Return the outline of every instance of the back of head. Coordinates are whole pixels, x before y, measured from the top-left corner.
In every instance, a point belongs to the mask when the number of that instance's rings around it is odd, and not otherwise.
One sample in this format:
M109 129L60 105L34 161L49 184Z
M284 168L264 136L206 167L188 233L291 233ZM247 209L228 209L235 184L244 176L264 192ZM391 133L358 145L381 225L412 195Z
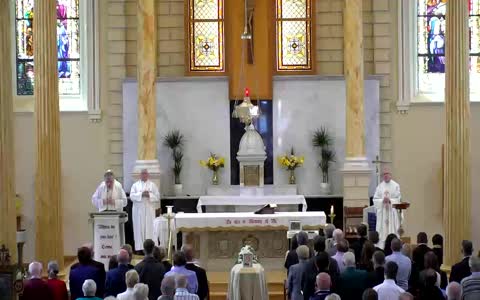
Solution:
M185 255L187 262L189 261L193 261L194 257L194 251L192 246L188 244L184 244L181 248L181 250Z
M338 239L336 247L337 251L342 252L347 252L349 247L348 242L347 240L343 239L339 240Z
M414 296L410 293L409 292L405 292L401 294L400 293L399 300L414 300Z
M57 278L57 276L59 272L59 266L57 262L58 261L50 261L47 266L48 274L49 278Z
M28 271L31 277L37 278L41 278L42 270L43 272L43 267L41 263L35 261L29 264L29 266Z
M330 257L329 256L326 252L319 252L315 257L315 264L317 268L320 272L328 270Z
M461 298L461 294L462 290L461 289L461 285L457 282L453 281L449 283L446 289L447 299L450 300L460 300Z
M360 237L366 237L367 235L368 230L367 225L363 224L360 224L357 228L357 232Z
M182 251L178 251L174 253L173 258L173 262L174 266L182 266L186 265L186 260L185 255Z
M148 300L149 289L147 284L139 283L134 286L133 295L135 300Z
M396 278L398 271L398 267L397 263L393 262L394 261L390 261L386 263L385 268L385 275L386 279L396 279Z
M433 251L428 251L424 256L424 267L425 269L429 269L430 268L435 270L439 269L439 265L437 256L436 255Z
M162 260L160 250L161 249L157 246L155 246L152 253L153 257L157 260L160 261Z
M427 244L428 242L428 237L426 233L424 232L419 232L417 236L417 244Z
M320 272L316 277L316 285L319 291L320 290L329 290L331 286L331 279L329 274L324 272Z
M130 262L129 253L128 254L127 250L121 249L120 250L117 256L118 264L121 264L126 265Z
M146 239L143 244L144 251L145 255L152 255L154 250L155 244L152 239Z
M397 236L395 234L391 233L392 234L388 234L385 240L384 248L385 252L390 252L391 250L391 243L393 239L397 238Z
M341 297L337 294L335 293L333 293L329 295L324 299L327 300L341 300Z
M344 235L342 230L340 229L335 229L333 232L333 239L338 242L340 240L344 238Z
M109 260L108 266L108 270L110 270L114 269L118 267L118 259L117 255L112 255Z
M162 295L173 297L175 293L175 280L174 276L168 276L163 278L161 285L161 291Z
M373 255L373 262L375 266L375 267L379 267L384 265L385 263L385 254L381 251L375 251Z
M361 257L362 263L366 263L371 261L372 258L375 251L375 246L369 241L365 241L363 245L361 253Z
M303 245L307 245L308 243L308 234L304 231L299 231L297 235L297 241L299 246Z
M130 263L133 258L133 249L131 245L129 244L125 244L120 248L127 251L129 255L129 261Z
M299 260L305 261L306 260L310 257L310 249L305 245L300 245L296 250L297 255Z
M405 243L405 244L402 245L402 251L401 249L402 254L406 256L411 259L412 259L412 248L410 244Z
M371 288L369 288L365 290L362 295L362 300L376 300L378 299L378 295L376 291L373 289Z
M478 256L472 255L469 260L469 264L471 272L480 272L480 258Z
M400 252L402 248L402 244L400 240L397 238L396 238L392 240L391 245L391 250L394 252Z
M186 288L188 283L187 278L187 277L183 275L180 275L175 277L175 282L176 288Z
M326 238L332 238L334 230L335 230L335 226L334 225L329 223L329 224L326 225L324 230Z
M368 234L368 240L372 242L374 244L380 243L379 242L379 233L376 231L370 231Z
M84 265L90 262L92 258L92 255L90 249L86 247L80 247L77 252L77 257L80 264Z
M434 236L433 234L432 240L432 244L438 246L443 246L443 236L439 234L435 234Z
M317 252L321 252L325 251L326 244L325 243L326 240L325 237L318 235L314 238L314 250Z
M296 250L297 246L298 248L297 234L293 234L295 235L291 238L291 246L290 250Z
M97 288L95 281L94 281L91 279L86 279L82 286L82 290L85 297L91 297L95 296Z
M138 282L139 284L139 275L136 270L129 270L125 275L126 286L129 288L133 288Z
M462 243L462 251L465 256L471 256L473 253L473 243L471 241L467 240L463 240Z
M355 261L355 257L353 253L351 252L346 252L343 257L343 261L345 266L348 267L355 267L356 262Z
M435 270L431 269L426 269L425 271L424 280L424 284L426 288L431 288L435 286L437 282L437 274Z

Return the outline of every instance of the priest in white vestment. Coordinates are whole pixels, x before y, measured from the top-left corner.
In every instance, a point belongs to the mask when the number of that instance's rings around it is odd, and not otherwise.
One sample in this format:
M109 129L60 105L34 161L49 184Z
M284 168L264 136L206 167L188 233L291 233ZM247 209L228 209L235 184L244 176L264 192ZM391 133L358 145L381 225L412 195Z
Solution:
M135 250L139 251L143 250L143 243L146 239L158 240L154 236L154 222L156 215L156 208L159 207L160 197L159 191L155 183L149 180L149 172L145 169L141 171L140 179L131 186L130 198L133 202L132 215L132 220L135 245ZM167 245L161 245L165 247Z
M398 230L400 226L400 221L397 210L392 207L392 204L396 204L401 202L401 196L399 184L392 180L392 175L390 169L383 169L383 181L377 186L373 200L376 211L376 230L379 234L380 240L383 244L387 236L387 235L393 233L398 235Z
M104 175L104 180L98 187L92 197L92 204L97 208L99 212L106 211L115 211L118 206L125 207L127 204L127 198L122 186L121 183L116 180L112 171L108 170Z

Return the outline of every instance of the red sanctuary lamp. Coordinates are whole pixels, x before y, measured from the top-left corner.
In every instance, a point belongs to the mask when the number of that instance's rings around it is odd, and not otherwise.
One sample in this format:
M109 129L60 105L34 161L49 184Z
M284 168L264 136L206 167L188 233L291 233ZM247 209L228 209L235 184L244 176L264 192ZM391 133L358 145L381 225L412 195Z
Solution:
M234 111L232 115L235 118L239 118L241 122L246 124L247 125L251 124L252 120L255 118L259 117L260 113L259 105L255 105L251 103L250 94L250 90L247 86L244 90L244 96L243 101L239 105L235 105Z

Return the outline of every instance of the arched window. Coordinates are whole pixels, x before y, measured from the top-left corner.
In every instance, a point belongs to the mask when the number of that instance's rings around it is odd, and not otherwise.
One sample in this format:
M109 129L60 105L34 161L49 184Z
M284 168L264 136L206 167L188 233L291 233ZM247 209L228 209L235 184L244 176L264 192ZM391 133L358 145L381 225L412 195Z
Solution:
M224 7L223 0L188 0L188 30L189 72L221 72L225 71L224 51Z
M57 0L56 10L57 16L57 44L60 110L67 110L82 111L88 110L94 114L99 114L99 103L96 83L98 80L95 59L99 56L95 44L97 32L94 27L98 12L94 0ZM15 0L15 88L19 101L27 99L33 101L32 97L34 93L34 82L35 72L34 59L35 51L33 43L35 32L33 27L34 9L35 0Z
M276 0L276 43L277 71L308 70L312 70L312 17L312 0Z

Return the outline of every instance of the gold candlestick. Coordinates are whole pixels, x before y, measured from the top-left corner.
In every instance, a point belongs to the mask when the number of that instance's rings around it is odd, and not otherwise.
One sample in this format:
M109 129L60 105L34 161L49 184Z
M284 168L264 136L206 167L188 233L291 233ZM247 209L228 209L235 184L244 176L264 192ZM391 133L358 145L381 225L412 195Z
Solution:
M331 213L328 215L330 218L330 223L333 224L334 224L334 219L336 216L336 214L335 213Z

